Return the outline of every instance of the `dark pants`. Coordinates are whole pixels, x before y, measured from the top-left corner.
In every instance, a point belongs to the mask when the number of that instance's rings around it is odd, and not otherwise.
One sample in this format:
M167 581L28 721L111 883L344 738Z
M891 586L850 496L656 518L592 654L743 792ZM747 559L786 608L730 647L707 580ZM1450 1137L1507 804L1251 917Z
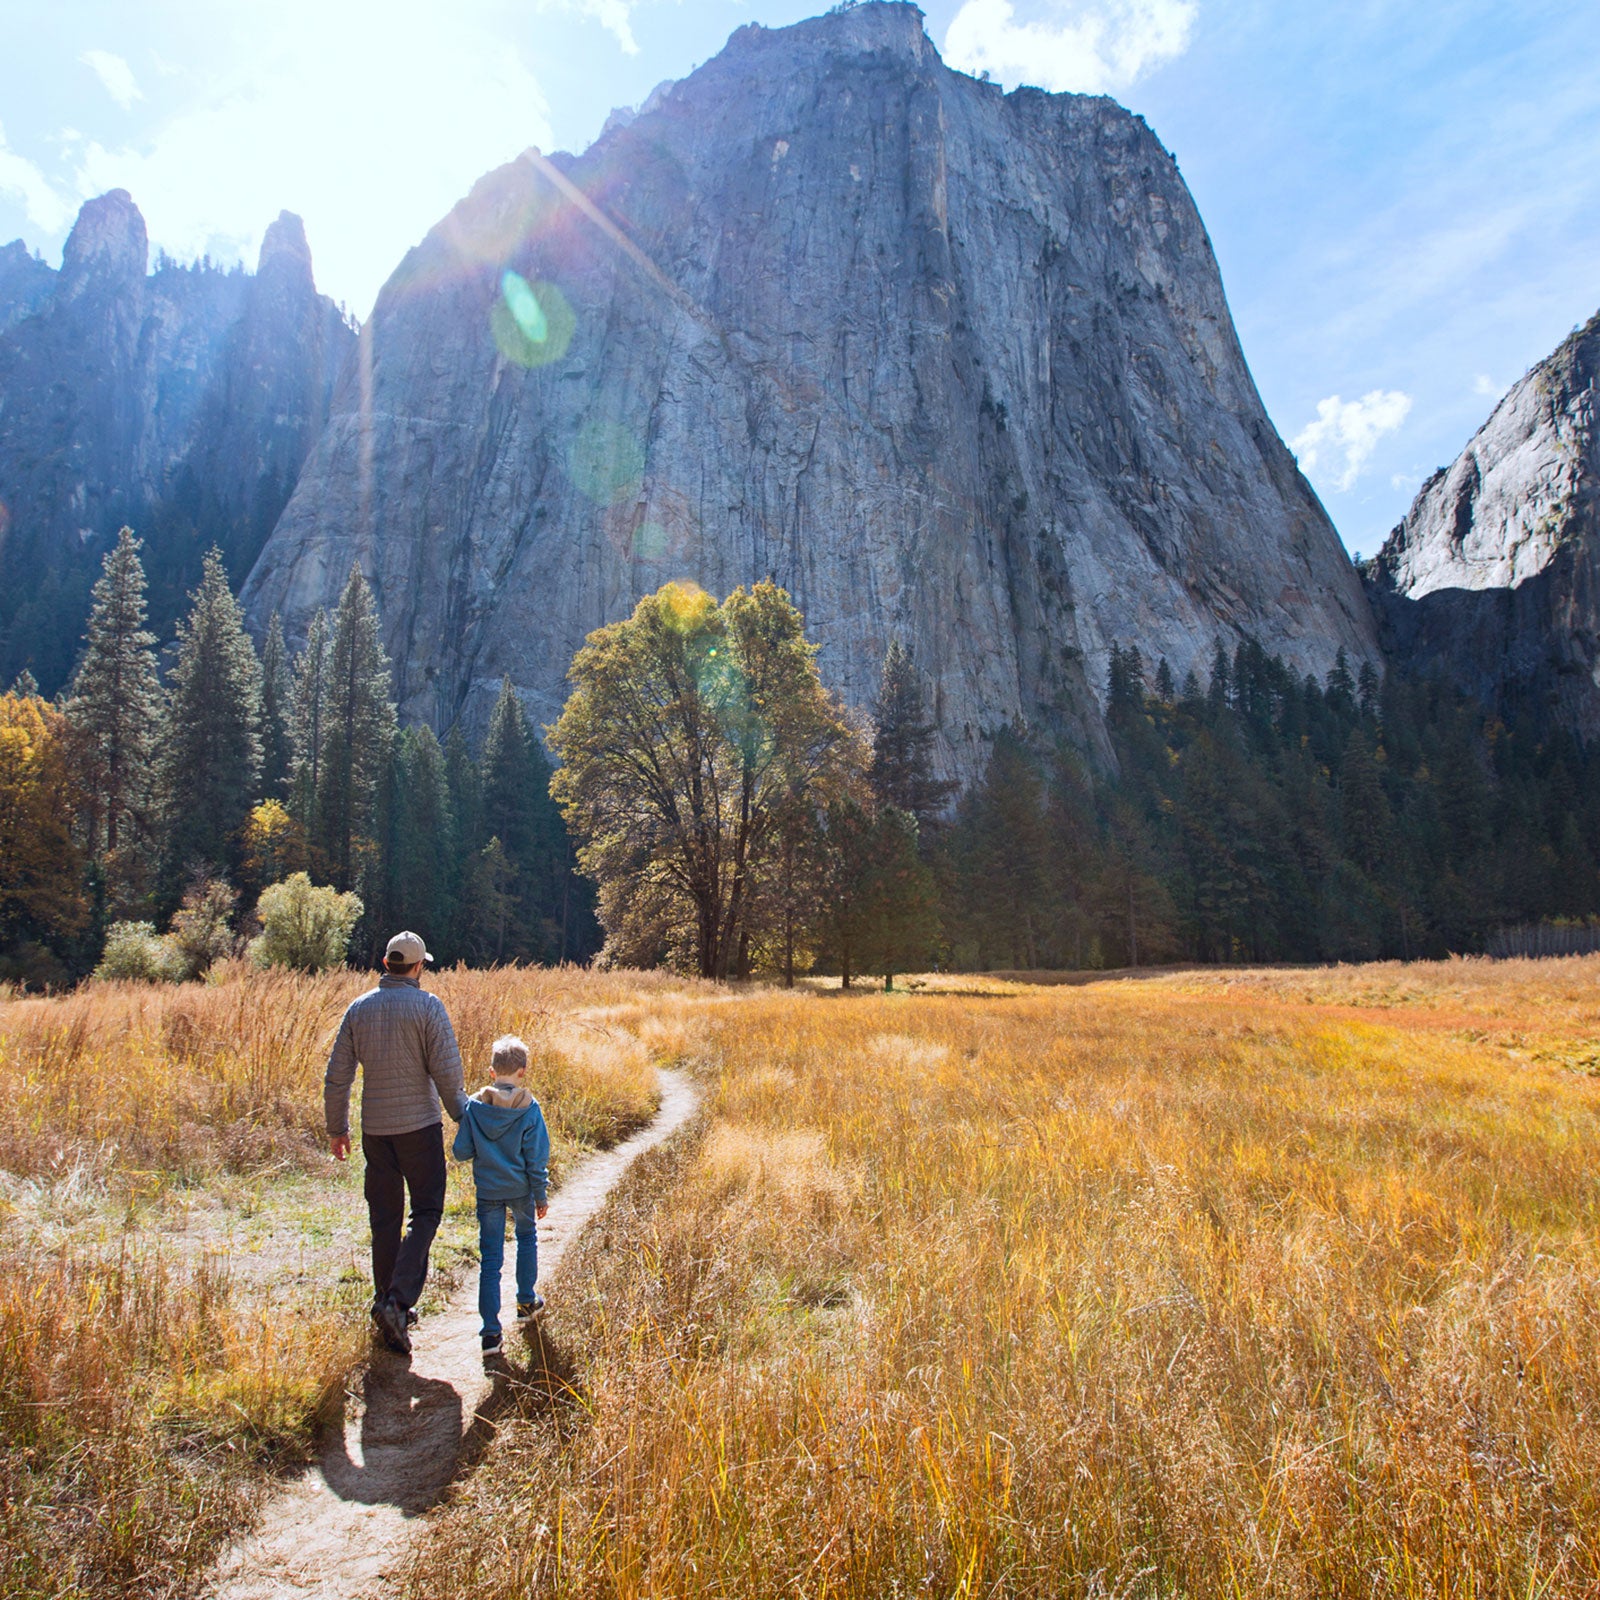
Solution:
M446 1170L441 1123L393 1136L363 1135L362 1146L366 1164L364 1191L368 1206L372 1238L372 1261L376 1298L391 1295L403 1308L412 1308L420 1297L426 1277L431 1244L442 1218L446 1192ZM410 1225L401 1238L407 1190L411 1201Z

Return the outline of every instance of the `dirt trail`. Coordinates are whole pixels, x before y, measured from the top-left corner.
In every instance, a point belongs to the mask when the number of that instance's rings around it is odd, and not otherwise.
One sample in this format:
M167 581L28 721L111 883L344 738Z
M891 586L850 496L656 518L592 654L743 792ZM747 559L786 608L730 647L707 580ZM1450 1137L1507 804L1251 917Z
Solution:
M441 1311L417 1328L410 1360L377 1349L363 1380L361 1398L319 1441L319 1464L269 1502L257 1530L229 1550L205 1592L215 1600L252 1600L323 1595L350 1600L402 1572L411 1545L423 1526L418 1519L469 1466L492 1436L495 1401L507 1382L507 1363L480 1353L476 1276L473 1272ZM666 1139L692 1115L699 1096L686 1074L660 1069L661 1106L651 1125L627 1141L584 1162L552 1196L549 1214L538 1230L541 1288L634 1157ZM514 1313L514 1250L507 1244L502 1301ZM520 1341L508 1321L508 1352Z

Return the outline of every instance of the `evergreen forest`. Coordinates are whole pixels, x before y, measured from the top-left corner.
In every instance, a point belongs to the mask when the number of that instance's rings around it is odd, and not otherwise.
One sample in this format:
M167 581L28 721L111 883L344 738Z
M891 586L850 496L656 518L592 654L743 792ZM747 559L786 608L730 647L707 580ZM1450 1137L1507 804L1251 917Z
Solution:
M1096 762L1023 726L996 730L985 770L963 793L938 775L927 688L905 648L891 642L871 715L851 714L821 686L799 612L769 583L717 601L673 584L591 639L574 666L575 692L547 747L505 682L481 740L398 725L376 603L358 568L333 613L317 613L294 653L274 615L257 650L215 550L165 652L150 631L139 541L126 529L105 562L72 679L53 702L23 673L0 703L0 979L63 985L93 970L116 924L184 929L206 914L242 942L263 891L297 873L360 898L348 959L370 965L396 927L422 930L438 961L669 964L716 978L825 972L884 979L923 969L1102 969L1174 963L1331 962L1483 951L1508 927L1589 921L1600 913L1600 758L1571 735L1498 718L1444 682L1350 670L1342 655L1326 681L1300 677L1249 640L1215 655L1206 683L1114 646L1106 690L1112 759Z

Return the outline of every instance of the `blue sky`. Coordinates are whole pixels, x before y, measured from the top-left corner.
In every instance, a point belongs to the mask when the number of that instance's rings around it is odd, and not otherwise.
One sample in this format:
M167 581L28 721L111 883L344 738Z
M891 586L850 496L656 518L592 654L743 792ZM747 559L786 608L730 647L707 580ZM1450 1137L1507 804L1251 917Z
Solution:
M953 65L1051 89L1108 92L1144 115L1177 158L1211 232L1245 351L1267 405L1352 549L1373 552L1431 469L1452 459L1506 387L1600 305L1600 5L1589 0L941 0L926 7L928 32ZM615 105L637 104L660 80L684 76L747 20L782 26L819 8L786 0L278 0L272 6L176 0L74 0L12 25L0 64L0 241L20 236L54 263L78 203L110 186L127 186L149 221L153 244L179 256L254 257L262 230L281 207L304 215L321 285L362 316L401 254L485 171L528 147L582 149Z

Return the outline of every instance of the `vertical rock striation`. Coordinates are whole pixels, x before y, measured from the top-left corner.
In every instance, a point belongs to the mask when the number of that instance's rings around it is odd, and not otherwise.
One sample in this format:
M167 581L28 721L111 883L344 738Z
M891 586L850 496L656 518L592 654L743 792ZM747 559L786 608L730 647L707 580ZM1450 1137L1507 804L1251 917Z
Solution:
M379 594L406 718L481 726L503 675L544 722L559 711L567 665L585 635L668 578L691 577L718 593L770 574L804 607L826 680L856 703L870 698L889 637L904 637L932 684L946 770L970 775L998 725L1025 719L1103 748L1099 699L1113 642L1204 672L1215 644L1252 636L1306 670L1325 672L1342 646L1358 661L1377 655L1368 602L1328 519L1265 415L1236 339L1208 238L1174 163L1142 121L1106 99L999 89L944 68L911 5L872 3L780 30L742 27L715 60L622 117L581 157L527 155L484 178L390 278L336 395L330 422L246 587L254 619L280 608L296 633L360 561Z
M162 262L149 274L146 225L128 193L116 189L85 204L68 239L59 274L33 260L18 243L0 252L0 682L29 665L48 692L70 669L98 561L125 521L144 537L157 614L171 613L197 575L204 547L219 542L239 577L246 573L288 499L301 465L323 425L338 368L355 339L330 301L316 293L300 220L285 214L269 229L258 274Z
M1600 314L1514 385L1452 465L1431 476L1366 573L1388 648L1418 670L1437 668L1487 703L1592 737L1600 735L1600 432L1596 428L1597 381L1600 377Z

